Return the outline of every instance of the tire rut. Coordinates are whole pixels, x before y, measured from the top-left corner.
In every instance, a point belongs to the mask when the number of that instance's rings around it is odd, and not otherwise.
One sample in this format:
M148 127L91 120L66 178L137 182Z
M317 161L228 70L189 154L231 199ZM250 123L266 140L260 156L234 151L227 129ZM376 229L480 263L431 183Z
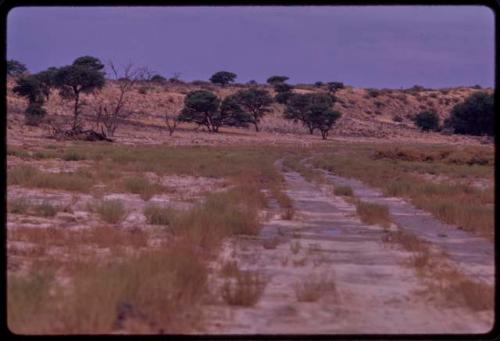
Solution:
M355 207L339 197L332 196L307 181L297 172L285 172L287 194L292 198L296 212L295 218L290 221L283 220L278 213L263 225L259 238L236 238L226 243L220 262L237 259L240 269L261 272L268 278L268 283L258 303L252 307L229 306L220 299L207 307L207 333L226 334L377 334L476 333L487 332L492 326L492 315L482 312L474 313L464 308L437 306L423 293L424 285L413 270L403 264L413 254L387 247L381 240L386 232L380 227L363 224L355 214ZM306 283L317 275L330 277L335 285L335 290L322 293L316 302L302 302L297 299L297 286ZM262 246L271 239L276 240L276 245L269 247Z

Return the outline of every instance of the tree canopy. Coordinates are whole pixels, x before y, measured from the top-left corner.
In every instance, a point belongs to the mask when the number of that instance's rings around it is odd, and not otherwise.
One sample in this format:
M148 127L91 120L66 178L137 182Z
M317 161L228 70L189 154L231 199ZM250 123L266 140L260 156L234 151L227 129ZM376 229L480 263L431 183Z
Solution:
M219 71L211 76L210 81L215 84L219 84L223 86L228 84L234 82L237 76L235 73L224 71Z
M290 78L286 76L281 76L275 75L270 77L269 77L266 82L271 85L274 85L278 83L283 83L285 82Z
M312 94L293 94L288 101L284 114L285 118L296 122L300 121L309 131L312 135L316 129L320 130L323 139L326 139L329 131L337 120L341 115L339 112L331 110L334 103L333 99L327 94L310 93Z
M22 63L16 60L7 60L6 65L6 71L8 76L19 76L27 72L28 71L25 65L25 64Z
M494 99L493 94L489 95L484 92L476 92L468 97L464 102L455 105L448 120L446 121L445 125L453 128L456 133L460 134L481 135L486 134L492 136L494 135Z
M271 111L270 106L272 104L273 100L269 93L267 91L254 88L250 88L252 89L238 91L235 95L236 102L240 105L244 112L248 114L250 118L250 122L255 126L256 131L259 131L259 123L261 118L267 113Z

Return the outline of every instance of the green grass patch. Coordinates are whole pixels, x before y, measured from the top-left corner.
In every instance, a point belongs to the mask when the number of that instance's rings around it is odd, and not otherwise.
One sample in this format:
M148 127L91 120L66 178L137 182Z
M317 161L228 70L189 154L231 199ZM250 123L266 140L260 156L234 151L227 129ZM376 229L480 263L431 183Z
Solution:
M21 165L9 169L7 175L7 181L8 185L17 185L32 188L43 188L87 193L94 184L94 180L91 174L85 171L81 171L60 173L53 173L43 172L29 165Z

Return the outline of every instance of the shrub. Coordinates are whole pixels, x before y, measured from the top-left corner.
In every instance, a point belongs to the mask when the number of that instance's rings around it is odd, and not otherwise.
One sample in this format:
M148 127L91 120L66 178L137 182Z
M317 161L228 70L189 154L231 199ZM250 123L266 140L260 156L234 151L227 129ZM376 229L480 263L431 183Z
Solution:
M318 81L313 84L317 87L321 87L323 84L323 82L319 81Z
M439 117L437 113L433 111L423 111L415 115L414 120L415 124L424 131L437 130L439 126Z
M126 211L121 200L104 200L100 202L96 205L95 210L103 220L109 223L114 224L118 223L123 220L126 214Z
M492 136L494 135L494 103L493 94L489 95L484 92L476 92L468 97L463 103L458 104L453 108L449 119L445 122L445 126L453 128L456 133L460 134L481 135L486 134Z

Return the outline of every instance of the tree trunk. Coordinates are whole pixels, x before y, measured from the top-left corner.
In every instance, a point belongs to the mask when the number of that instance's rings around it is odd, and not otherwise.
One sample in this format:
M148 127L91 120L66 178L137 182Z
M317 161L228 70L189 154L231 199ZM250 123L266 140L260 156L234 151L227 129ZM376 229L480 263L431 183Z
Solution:
M79 96L79 91L75 91L75 99L74 112L74 116L73 129L76 129L77 125L78 117L79 112L78 114Z
M314 128L313 127L309 125L308 127L309 131L309 132L312 136L314 133Z
M324 140L326 140L328 135L328 131L324 130L321 130L322 138Z
M254 124L256 132L257 132L261 131L259 129L259 127L257 122L254 123Z

